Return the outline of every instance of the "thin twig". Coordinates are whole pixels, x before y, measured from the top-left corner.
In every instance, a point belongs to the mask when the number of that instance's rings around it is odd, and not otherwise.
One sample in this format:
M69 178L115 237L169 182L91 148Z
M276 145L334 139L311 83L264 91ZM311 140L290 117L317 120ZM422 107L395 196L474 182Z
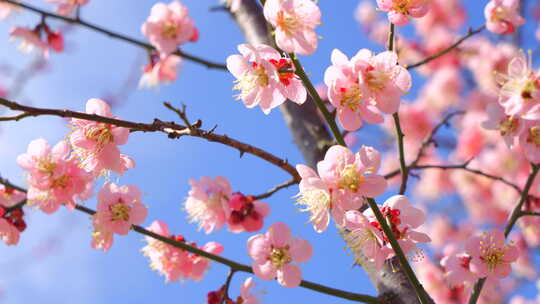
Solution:
M294 179L301 180L295 168L286 160L279 158L268 152L259 148L231 138L226 135L215 134L213 130L207 131L200 128L200 121L192 125L190 131L188 127L179 125L173 122L164 122L155 118L153 123L142 123L134 122L107 117L68 110L40 108L22 105L0 97L0 105L4 105L12 110L26 112L28 115L22 118L46 115L68 118L75 118L105 123L108 124L128 128L132 131L153 132L161 132L166 134L171 138L179 138L182 136L192 136L206 139L208 141L220 143L237 149L242 153L249 153L267 161L268 162L279 167L290 174Z
M300 182L296 179L292 179L288 181L278 185L270 189L266 192L255 196L253 197L257 200L267 198L269 197L278 191L282 189L287 188L291 186L299 183Z
M226 281L223 287L223 293L221 299L219 303L222 304L224 304L226 299L229 298L228 293L230 284L235 272L235 269L231 268L227 276Z
M469 162L464 163L459 165L430 165L430 164L411 167L411 169L416 170L432 169L453 170L463 170L473 174L481 176L497 181L499 181L515 189L518 193L522 192L521 188L517 185L499 176L493 175L482 171L477 169L468 168ZM385 176L386 177L391 175L395 172L391 172L391 173Z
M520 216L540 216L540 212L523 211L522 211L520 214Z
M245 272L253 274L253 270L250 266L210 253L196 247L190 245L186 242L180 242L173 239L155 233L137 225L132 225L132 230L143 235L156 239L174 247L178 248L230 267L232 270L237 271ZM313 282L302 280L300 284L301 287L313 290L322 293L358 302L372 304L384 304L383 301L378 298L367 295L354 293L321 285ZM92 216L96 213L96 211L87 207L77 204L76 203L75 209ZM9 185L13 185L5 179L0 178L0 184ZM15 186L14 188L26 192L26 190L20 187Z
M73 18L67 17L52 13L24 3L17 2L13 0L0 0L0 2L5 2L15 6L20 7L39 14L43 17L51 18L61 20L68 23L76 24L96 32L101 33L113 38L121 40L148 50L153 50L156 48L150 44L144 42L109 30L96 25L91 24L77 17ZM177 50L171 54L177 55L191 61L198 63L207 67L208 68L227 70L226 65L206 60L193 55L191 55L180 50Z
M456 48L463 42L469 38L479 33L485 29L485 25L482 25L482 26L478 28L473 30L472 28L469 29L467 34L463 36L459 39L456 42L445 49L416 63L411 65L407 66L407 69L413 69L423 65L444 55Z

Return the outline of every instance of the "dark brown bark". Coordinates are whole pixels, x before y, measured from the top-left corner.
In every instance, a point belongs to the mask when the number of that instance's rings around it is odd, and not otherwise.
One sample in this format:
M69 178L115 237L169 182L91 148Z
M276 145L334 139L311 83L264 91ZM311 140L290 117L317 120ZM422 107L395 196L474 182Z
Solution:
M315 103L309 98L301 107L291 102L287 102L282 105L281 110L296 144L300 150L307 164L313 167L323 158L328 145L333 139L325 124L318 114ZM415 304L419 302L414 290L401 269L398 261L394 258L381 270L377 269L370 263L363 263L364 269L377 290L381 298L387 299L389 304ZM269 45L273 44L269 36L266 22L262 13L262 9L256 0L243 0L240 9L231 14L244 34L247 42L251 44L257 44L261 43Z

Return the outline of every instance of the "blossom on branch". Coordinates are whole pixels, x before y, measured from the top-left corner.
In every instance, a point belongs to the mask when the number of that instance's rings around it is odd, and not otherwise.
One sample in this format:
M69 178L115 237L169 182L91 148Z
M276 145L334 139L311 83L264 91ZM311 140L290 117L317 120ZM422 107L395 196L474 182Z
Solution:
M312 257L312 247L310 243L303 239L291 237L291 232L289 227L285 224L281 222L272 224L265 234L258 234L250 237L247 243L248 249L248 254L254 259L252 267L254 274L259 278L265 280L271 280L277 278L278 283L285 287L295 287L299 286L302 276L300 267L292 262L305 263Z
M146 236L145 239L148 244L141 250L150 260L150 267L166 277L166 282L174 282L180 279L190 279L196 281L200 281L203 277L209 267L209 260L205 258L165 243L154 238ZM181 235L171 235L167 224L161 221L154 221L147 229L164 237L170 238L178 242L185 242L192 246L197 247L196 243L187 243ZM200 249L213 254L220 255L224 248L221 245L215 242L209 242Z
M376 0L380 10L388 12L388 18L390 22L398 26L402 26L406 25L411 17L416 18L420 18L426 15L429 10L430 2L432 0Z
M70 15L75 9L81 6L85 5L90 1L88 0L47 0L47 2L52 3L58 4L58 6L56 10L57 13L61 15L66 16Z
M121 153L117 146L126 144L129 136L129 129L105 123L75 118L72 118L70 123L73 131L69 136L70 143L73 147L76 154L81 160L83 168L97 176L104 174L107 170L111 170L119 174L123 174L127 169L136 167L133 159ZM86 105L86 113L99 115L108 118L117 118L112 115L110 106L103 100L93 98L89 100Z
M505 237L502 231L494 229L479 236L474 236L467 240L465 247L466 253L471 256L470 265L471 271L480 277L486 277L503 278L508 276L511 272L511 263L516 261L519 256L519 250L512 244L505 244Z
M314 28L320 24L321 12L317 5L312 0L267 0L264 5L264 15L266 19L275 29L275 37L277 46L286 52L291 53L296 53L304 55L309 55L315 52L318 44L318 38Z
M241 55L232 55L227 58L227 68L236 79L236 84L232 89L241 91L236 98L242 100L247 107L251 108L259 105L265 114L269 114L272 109L279 106L288 99L298 104L303 104L307 97L307 92L301 81L294 73L294 66L289 58L282 57L280 53L271 47L263 44L257 45L242 44L237 47Z
M164 55L160 56L156 55L152 55L150 58L150 63L144 67L144 72L142 76L139 81L139 88L148 88L155 87L162 83L170 83L176 80L177 76L177 66L182 63L181 57L174 55Z
M26 194L25 193L18 190L5 185L0 185L0 207L11 207L22 201L26 198Z
M161 53L167 55L177 50L178 46L189 41L196 41L198 38L198 31L195 26L194 22L188 14L188 8L178 1L174 1L168 4L159 2L152 7L150 15L141 28L142 33L147 37L152 45Z
M395 254L388 237L385 233L381 225L378 221L372 209L368 209L361 214L355 210L348 211L346 214L346 226L351 232L346 235L348 245L359 260L362 260L362 256L366 257L378 267L382 267L382 262L387 259L392 258ZM422 254L416 243L427 243L431 241L428 235L414 230L422 225L425 221L425 216L424 212L417 208L413 207L408 199L402 195L394 195L384 202L380 210L391 230L399 245L405 254L409 254L413 260L422 259Z
M203 176L199 181L192 179L188 180L191 186L187 199L184 203L184 207L188 215L190 222L196 222L201 230L202 229L208 234L221 228L227 221L227 205L232 192L230 183L226 178L219 176L213 179L209 177Z
M141 194L138 188L132 185L123 186L119 186L111 182L107 182L103 187L98 194L98 199L97 212L95 215L95 221L104 231L124 235L128 233L132 225L136 225L140 224L146 219L147 213L147 207L141 203Z
M231 194L228 204L228 230L234 233L244 232L242 231L252 232L260 230L264 223L264 219L270 212L270 208L267 204L254 199L252 196L245 196L239 192Z
M497 34L511 34L515 32L517 27L525 23L525 19L519 14L519 8L520 0L491 0L486 6L484 10L484 14L487 21L486 24L486 28L490 31Z
M91 196L92 188L93 176L89 174L80 168L80 163L74 158L70 156L71 151L69 145L66 141L62 141L55 145L52 149L46 140L40 138L31 142L28 147L27 153L21 154L17 159L19 166L28 171L28 182L30 186L28 189L28 203L38 206L44 213L54 213L63 203L73 211L77 200L86 200Z
M353 131L358 129L362 124L362 120L372 123L383 123L383 118L380 113L393 114L399 109L400 99L411 87L411 77L408 71L397 64L397 54L388 51L375 55L367 49L362 49L353 57L349 60L341 51L334 49L331 57L332 65L325 70L324 80L328 88L329 101L336 107L339 121L346 130Z
M49 54L49 47L47 43L41 40L38 29L33 30L28 28L22 27L13 27L10 32L10 37L15 38L20 38L21 42L18 48L21 52L25 53L29 53L35 50L39 53L44 57L47 58Z
M329 222L330 213L338 226L344 225L344 217L346 211L360 208L364 203L364 197L375 197L384 193L387 187L387 183L383 176L376 174L380 166L380 153L372 147L364 146L355 154L343 146L335 145L328 150L324 159L317 164L318 174L312 169L304 165L297 165L297 171L301 177L299 198L297 200L298 204L305 206L301 211L311 212L310 219L318 233L326 230Z

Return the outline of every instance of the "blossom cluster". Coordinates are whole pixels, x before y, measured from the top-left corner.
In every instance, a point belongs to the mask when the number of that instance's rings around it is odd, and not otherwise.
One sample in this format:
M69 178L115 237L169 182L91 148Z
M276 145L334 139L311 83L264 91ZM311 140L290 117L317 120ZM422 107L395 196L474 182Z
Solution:
M347 148L337 145L331 147L327 152L324 159L317 164L318 173L306 165L297 165L298 172L302 179L300 183L300 192L296 203L303 206L302 211L310 212L310 220L317 232L323 232L329 226L330 214L338 226L345 225L345 215L347 211L360 208L364 203L364 197L376 197L383 194L387 188L387 183L383 176L376 174L380 166L380 153L372 147L364 146L355 154Z
M237 47L241 55L232 55L227 58L227 68L236 79L236 84L233 89L240 91L237 98L242 100L247 108L251 108L259 105L265 114L269 114L272 109L279 106L288 99L298 104L304 103L307 97L307 93L300 79L294 74L295 70L290 58L282 57L278 51L271 47L263 44L257 45L242 44Z
M201 281L209 266L209 260L205 258L178 248L151 237L145 237L147 244L141 251L150 259L150 267L158 271L161 275L165 276L166 282L175 282L179 280L190 279L196 281ZM161 236L179 242L183 242L192 246L213 254L220 255L224 248L216 242L210 242L199 248L196 243L187 243L182 235L171 235L167 224L161 221L154 221L148 228L148 230Z
M25 193L13 188L4 185L0 185L0 239L2 239L6 245L16 245L20 238L20 233L26 229L26 223L24 219L24 212L22 208L15 208L17 204L23 202L26 197Z
M155 4L151 9L150 15L141 27L142 33L149 39L150 43L157 51L150 55L150 62L144 69L144 73L139 84L140 87L154 87L161 83L173 82L176 78L176 68L181 62L181 57L174 54L182 44L189 42L196 42L199 38L199 32L193 20L189 15L188 9L185 5L178 1L173 1L168 4L160 2Z
M382 123L384 119L380 112L387 114L394 114L399 110L401 96L408 92L411 87L411 77L408 71L398 64L397 53L388 51L375 55L367 49L362 49L353 57L349 60L341 51L334 49L331 56L332 65L325 70L324 81L328 89L327 95L331 103L337 110L338 119L345 130L354 131L360 128L363 120L372 123Z
M191 222L197 222L200 229L203 229L207 234L219 229L227 222L229 232L238 233L245 231L250 232L257 231L261 229L264 223L264 218L270 213L270 208L267 204L257 200L252 196L246 196L239 192L232 192L230 184L224 177L219 176L214 179L207 177L202 177L199 181L192 179L190 180L191 188L189 195L184 204L185 209Z

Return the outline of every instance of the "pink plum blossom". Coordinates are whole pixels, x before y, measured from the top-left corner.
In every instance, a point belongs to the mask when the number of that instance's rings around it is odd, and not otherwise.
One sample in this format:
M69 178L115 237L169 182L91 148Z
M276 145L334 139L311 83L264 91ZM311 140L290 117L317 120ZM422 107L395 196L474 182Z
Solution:
M25 53L29 53L35 50L43 56L47 58L49 54L49 47L47 43L41 40L37 30L33 30L28 28L20 27L13 27L10 32L10 37L15 38L19 38L22 40L18 48L21 52Z
M190 279L196 281L200 281L203 277L209 266L209 260L200 256L193 254L181 249L165 243L157 239L148 236L144 238L148 244L141 250L150 260L150 265L152 269L157 270L160 274L165 276L167 282L174 282L180 279ZM147 229L166 238L170 238L178 242L183 242L198 248L195 243L187 243L181 235L171 235L167 224L161 221L154 221ZM209 242L200 249L213 254L218 255L223 251L223 246L215 242Z
M228 220L229 231L235 233L244 232L242 231L252 232L260 230L264 223L264 218L270 213L270 208L266 203L256 200L251 196L245 196L241 193L237 192L231 195L228 204L229 213Z
M304 55L309 55L315 52L318 44L318 38L314 28L320 24L321 12L317 5L312 0L267 0L264 5L264 15L266 19L275 29L275 38L277 46L288 53L296 53Z
M506 115L502 106L497 103L487 105L486 111L488 115L488 120L484 121L482 125L485 129L498 131L503 138L508 147L513 147L516 143L517 136L521 133L524 123L524 121L518 117L514 116Z
M15 245L19 242L20 234L19 230L13 225L3 218L0 218L0 239L7 245Z
M370 123L381 123L383 119L378 110L391 115L399 109L401 95L405 94L411 87L411 77L407 70L397 64L397 55L392 52L384 52L377 55L366 49L362 49L350 60L340 50L334 49L331 57L332 65L325 71L324 80L328 88L328 94L330 101L337 109L338 119L345 129L351 131L358 129L364 119Z
M486 24L487 29L492 32L498 34L510 34L514 33L517 27L522 25L525 21L519 12L519 0L491 0L486 6L484 10L484 14L487 21Z
M388 18L390 22L398 26L406 25L409 21L409 17L418 18L423 17L429 10L430 0L376 0L380 10L388 12Z
M152 45L161 53L168 55L175 51L179 45L187 42L191 40L196 40L198 36L198 31L195 26L194 22L188 14L188 8L178 1L174 1L168 4L161 2L157 3L152 7L150 15L141 28L142 33L147 37Z
M356 210L351 210L346 212L346 219L345 226L349 232L345 234L345 241L355 256L358 263L362 264L364 258L373 263L374 263L377 268L381 268L385 260L393 253L392 249L384 246L383 233L376 228L366 216Z
M205 176L198 181L191 178L189 182L191 186L188 197L184 203L185 210L187 211L190 222L194 222L198 224L199 228L204 230L207 234L219 229L227 222L228 201L231 196L232 192L230 184L226 178L219 176L213 179Z
M457 286L463 284L470 286L472 286L479 277L470 270L470 262L472 258L466 254L454 254L452 255L446 256L441 260L441 264L445 269L445 276L448 283L452 286Z
M290 59L281 57L280 53L271 47L263 44L258 45L240 44L237 48L242 55L232 55L227 58L227 68L236 79L236 84L232 89L241 91L236 98L243 101L246 107L251 108L259 105L265 114L269 114L272 109L280 105L288 99L298 104L304 103L307 97L307 93L301 81L294 73L294 68Z
M474 236L467 240L465 247L466 253L471 256L470 267L470 271L481 277L485 277L504 278L511 274L511 263L517 260L520 251L512 244L509 245L505 244L505 237L502 231L494 229L489 232L485 232L479 236Z
M360 50L355 56L350 59L338 49L333 49L331 56L332 65L326 69L324 76L324 81L328 89L328 97L330 102L337 110L338 120L344 128L349 131L356 131L362 124L362 119L370 123L382 123L383 119L374 105L370 103L364 91L360 86L359 79L361 61L358 59L362 58L364 53L369 52L367 49Z
M400 246L405 254L417 254L419 250L416 243L427 243L432 241L427 234L414 230L422 225L425 221L425 213L421 210L412 206L408 198L402 195L394 195L385 201L382 207L380 207L381 212L387 219L391 229ZM382 228L371 209L367 209L364 214L375 228L382 232ZM385 234L383 237L384 245L390 249L392 248ZM393 257L393 252L387 257Z
M258 304L261 302L249 291L256 285L253 279L253 277L248 277L242 284L240 294L241 292L241 294L240 298L243 300L237 300L237 303L246 304Z
M99 249L107 252L112 246L114 239L114 233L107 231L105 227L98 221L98 218L95 214L92 218L93 226L93 230L91 243L91 247L95 249Z
M400 97L408 92L411 87L411 76L407 70L398 64L397 53L387 51L374 55L369 51L365 51L358 54L358 59L361 63L359 65L361 75L359 79L360 86L364 88L368 97L372 99L379 110L387 114L392 114L398 111L400 102Z
M338 225L343 225L346 211L360 208L364 202L364 196L375 197L385 193L387 186L386 180L382 176L377 174L380 164L380 153L372 147L362 146L358 153L354 154L347 148L337 145L331 147L327 152L324 159L317 164L318 174L312 169L304 165L297 165L297 171L301 177L299 197L297 203L305 207L300 210L310 212L310 220L313 224L316 231L321 233L328 227L330 213Z
M265 280L271 280L277 278L278 283L285 287L296 287L300 284L302 275L300 267L292 262L298 262L303 263L308 261L312 255L312 247L310 243L303 239L291 237L291 232L289 227L285 224L281 222L273 223L265 234L258 234L253 236L248 239L248 253L254 260L252 266L255 275L259 278Z
M94 174L97 176L103 174L107 170L111 170L122 175L127 169L136 167L133 159L121 153L117 146L126 144L129 136L129 129L100 122L85 120L84 119L72 118L71 123L73 130L69 137L71 144L74 148L75 152L79 157L85 170ZM86 105L86 113L98 115L108 118L118 118L113 117L110 106L103 100L93 98L89 100Z
M151 57L151 61L148 65L144 67L144 72L139 82L139 88L148 88L155 87L162 83L170 83L176 80L177 76L177 67L182 61L180 56L172 55L160 56L162 57L154 56Z
M11 4L2 2L1 4L0 2L0 20L3 20L10 16L12 13L19 10L19 7L16 6ZM15 0L16 2L20 2L22 0Z
M128 233L132 225L137 225L143 222L147 215L147 208L141 202L141 194L138 188L132 185L120 186L108 181L98 193L98 203L95 221L102 229L108 232L124 235Z
M66 141L62 141L55 145L52 149L46 140L41 138L33 141L29 144L27 152L18 156L17 161L20 167L28 171L28 181L30 185L27 196L29 204L37 205L43 212L51 213L56 211L60 205L65 204L73 211L77 200L85 200L90 197L92 189L93 176L81 169L78 161L70 156L70 150L69 145Z
M538 74L532 70L530 58L526 58L524 54L520 56L516 57L508 63L508 75L497 74L498 80L502 86L499 93L500 97L499 102L504 107L506 115L519 115L522 119L533 120L540 119L540 82Z
M18 190L5 185L0 185L0 206L7 207L12 207L26 198L26 194L25 193Z
M56 10L57 13L64 16L70 15L75 9L81 6L85 5L90 1L88 0L47 0L47 2L52 3L58 4L58 6Z
M536 164L540 163L540 121L528 121L524 123L523 130L519 136L519 143L527 159Z

